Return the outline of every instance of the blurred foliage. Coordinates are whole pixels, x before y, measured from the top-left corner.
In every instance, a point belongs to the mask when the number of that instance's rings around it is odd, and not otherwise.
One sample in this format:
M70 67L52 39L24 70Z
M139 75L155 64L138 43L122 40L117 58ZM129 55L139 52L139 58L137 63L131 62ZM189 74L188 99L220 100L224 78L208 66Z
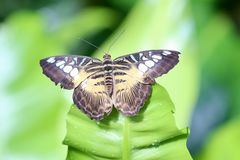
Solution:
M107 51L115 39L123 32L110 50L113 57L141 50L162 48L175 49L182 52L180 62L170 73L156 81L165 87L168 92L175 106L175 112L176 124L178 128L184 128L190 124L191 133L188 142L188 147L194 159L239 159L240 155L237 151L239 147L237 143L239 138L238 127L240 108L240 70L239 59L240 3L236 0L183 0L179 1L175 0L168 1L148 0L139 1L133 0L125 0L121 1L113 0L102 1L92 0L71 0L67 1L45 0L35 1L27 0L0 0L0 65L1 80L0 87L0 159L64 159L66 155L66 147L61 144L65 135L65 119L71 103L71 92L61 90L42 75L39 60L47 56L67 53L72 54L91 55L95 50L80 39L86 39L99 46L103 43L101 48ZM99 50L93 54L98 58L102 57L103 53ZM70 109L69 114L73 113L74 109ZM181 143L185 143L184 139Z
M237 32L237 27L229 17L230 16L221 10L217 10L216 6L219 6L215 1L207 3L205 2L194 0L193 3L194 14L193 14L196 21L197 36L200 52L199 60L201 68L201 79L200 94L195 111L192 116L191 133L188 142L189 148L192 154L197 156L202 154L201 150L208 146L208 142L215 136L208 138L208 134L215 133L215 129L232 119L232 118L239 117L239 105L240 67L238 63L239 56L239 35ZM200 157L200 159L218 159L215 154L212 156ZM229 153L232 148L226 148L226 150L221 152L223 155ZM240 6L237 5L230 9L240 8ZM226 4L225 9L232 5ZM238 16L235 14L233 20ZM228 137L222 137L223 140ZM212 150L213 154L216 151ZM218 147L216 144L216 150Z
M204 148L203 153L196 159L201 159L206 160L204 159L215 160L223 160L228 159L235 160L239 159L239 152L240 144L238 140L239 139L240 131L238 127L240 124L240 123L239 119L235 119L225 124L216 130L216 132L209 136L207 143L206 148ZM227 153L226 151L227 148Z

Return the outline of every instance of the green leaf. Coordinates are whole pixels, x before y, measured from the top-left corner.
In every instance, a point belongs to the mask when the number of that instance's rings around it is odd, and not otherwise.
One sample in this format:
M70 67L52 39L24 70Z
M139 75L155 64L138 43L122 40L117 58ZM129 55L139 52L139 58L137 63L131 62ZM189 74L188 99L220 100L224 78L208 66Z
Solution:
M185 160L192 159L186 147L186 140L188 133L188 129L178 129L176 126L173 114L174 106L165 89L159 85L155 84L153 87L153 91L151 96L147 101L137 116L130 117L126 117L119 113L114 109L110 116L99 122L92 120L82 112L73 104L67 117L67 133L64 142L64 144L68 145L68 154L67 159L119 159L127 160L136 159L138 160L155 159L169 160L174 159Z

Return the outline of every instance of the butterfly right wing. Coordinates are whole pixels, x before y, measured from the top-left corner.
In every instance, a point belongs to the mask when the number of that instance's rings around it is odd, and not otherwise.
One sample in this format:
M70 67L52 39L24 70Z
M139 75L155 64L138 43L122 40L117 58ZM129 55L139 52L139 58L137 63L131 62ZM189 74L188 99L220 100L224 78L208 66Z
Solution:
M126 69L125 72L126 73L141 82L151 84L156 80L154 79L166 73L169 71L179 62L179 56L180 52L171 50L145 50L147 51L143 51L123 56L120 57L114 60L115 65L117 66L121 66L123 65L128 66L129 69Z
M84 80L95 72L94 67L95 67L102 64L102 61L92 58L84 56L80 56L70 55L68 56L56 56L50 57L40 60L40 64L43 70L43 73L53 81L57 85L58 83L62 87L66 89L72 89L76 87Z

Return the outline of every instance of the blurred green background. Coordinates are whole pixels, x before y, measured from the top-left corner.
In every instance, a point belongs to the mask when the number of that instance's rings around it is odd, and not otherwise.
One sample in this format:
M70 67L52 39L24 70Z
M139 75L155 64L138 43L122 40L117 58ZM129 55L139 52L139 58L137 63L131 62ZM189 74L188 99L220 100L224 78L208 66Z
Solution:
M0 0L0 131L0 159L6 160L25 159L65 159L67 147L62 144L66 130L65 118L72 102L71 96L72 91L62 90L42 75L42 71L39 65L39 60L47 56L65 54L75 54L102 57L103 52L85 43L80 39L85 39L107 51L111 42L124 30L122 34L109 52L115 57L142 50L162 48L179 50L182 54L179 65L167 75L157 79L157 82L166 88L175 105L176 110L175 115L176 123L180 128L190 126L190 135L188 139L187 146L193 158L203 160L240 159L240 78L240 2L236 0L144 0L140 1L134 0L107 0L103 1L93 0L41 0L37 1L29 0Z

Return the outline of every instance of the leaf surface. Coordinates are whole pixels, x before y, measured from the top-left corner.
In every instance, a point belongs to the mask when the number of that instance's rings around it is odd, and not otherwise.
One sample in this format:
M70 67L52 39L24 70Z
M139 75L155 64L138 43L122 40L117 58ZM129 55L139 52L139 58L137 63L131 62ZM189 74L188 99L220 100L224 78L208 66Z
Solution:
M107 117L103 120L99 122L90 119L73 104L67 117L67 132L64 143L68 145L68 159L95 159L99 160L106 159L140 160L155 159L164 159L168 160L175 159L185 160L192 159L186 147L187 129L178 129L176 126L173 114L174 106L165 89L159 85L155 84L153 87L153 91L151 96L140 111L140 113L136 116L130 117L126 117L122 115L115 110Z

